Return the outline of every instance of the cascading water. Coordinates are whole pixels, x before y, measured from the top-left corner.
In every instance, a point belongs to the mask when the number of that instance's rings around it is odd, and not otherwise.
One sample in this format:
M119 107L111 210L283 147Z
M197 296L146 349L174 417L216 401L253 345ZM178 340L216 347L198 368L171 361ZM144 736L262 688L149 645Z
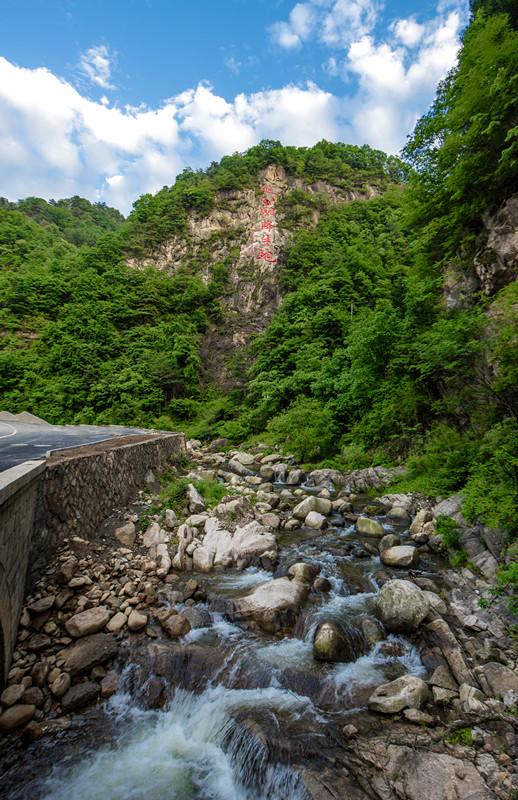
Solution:
M178 643L147 642L145 652L133 651L118 692L104 707L104 727L112 731L105 744L78 757L77 749L27 795L12 795L13 799L77 800L265 800L306 800L310 797L303 777L309 750L317 760L321 748L333 748L335 718L365 707L371 689L399 674L424 672L417 649L402 636L390 636L370 644L356 637L363 619L373 620L380 558L363 553L360 559L351 549L360 546L360 539L351 527L316 533L304 532L279 536L283 549L277 575L285 574L291 564L302 561L314 563L329 581L330 591L310 595L293 635L276 638L233 623L218 610L217 600L242 596L264 581L271 580L271 574L257 568L202 576L209 598L204 614L210 611L210 624L194 629ZM321 663L313 658L313 642L317 626L334 619L351 639L353 658L349 663ZM85 716L85 726L99 724Z

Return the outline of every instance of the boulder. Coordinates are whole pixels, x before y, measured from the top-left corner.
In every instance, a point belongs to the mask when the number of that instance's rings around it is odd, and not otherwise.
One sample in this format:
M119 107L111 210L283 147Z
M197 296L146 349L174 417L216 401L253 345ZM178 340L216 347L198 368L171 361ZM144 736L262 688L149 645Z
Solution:
M252 475L252 471L247 467L240 463L236 458L232 458L228 463L229 470L234 473L242 477L244 477Z
M122 546L132 548L135 542L136 534L136 527L133 522L129 521L124 525L120 527L115 530L115 536Z
M100 606L99 607L88 609L77 614L70 618L65 624L65 628L70 636L77 638L96 633L104 628L111 616L110 612L106 607Z
M61 700L62 707L65 712L69 712L85 706L96 701L100 694L100 687L96 682L88 681L83 683L79 683L71 687L64 695Z
M109 671L101 681L100 686L101 697L105 699L111 696L117 692L119 676L115 671Z
M126 625L127 619L126 615L121 612L117 612L109 621L106 626L108 631L114 633L118 633Z
M36 706L31 704L18 704L9 708L0 715L0 733L6 734L28 723L33 717L36 711Z
M327 527L327 521L326 517L322 514L316 511L310 511L306 517L304 523L306 526L316 530L320 530Z
M305 478L305 474L303 470L299 469L292 469L288 474L286 481L287 485L297 485L302 484Z
M319 624L315 632L313 643L313 657L318 661L341 662L348 662L355 661L365 650L365 642L360 631L351 626L346 627L333 619Z
M205 529L206 533L203 539L203 546L212 556L214 566L229 566L233 563L232 546L232 534L227 530L219 529L219 520L216 518L209 518L205 524Z
M61 672L55 679L50 686L51 693L58 698L62 697L70 688L71 684L71 680L69 674L65 672Z
M376 689L371 696L368 703L369 710L389 714L398 713L406 708L411 708L420 709L423 704L429 699L429 691L425 682L417 677L409 675L405 675L391 682L378 687Z
M309 584L296 580L290 580L287 576L262 583L255 587L251 593L243 597L230 601L229 613L233 618L247 620L255 620L265 631L274 632L294 623L297 615L309 592Z
M375 520L365 517L359 517L356 523L358 533L371 536L377 536L381 537L385 536L385 531L383 527L380 523Z
M497 662L489 662L475 669L481 688L488 697L509 699L511 702L505 704L512 705L518 703L518 675L511 669Z
M23 684L13 684L4 689L0 697L1 704L8 707L20 702L25 692L26 688Z
M473 565L479 569L487 581L491 582L495 579L498 568L498 563L494 556L489 551L485 550L472 558Z
M172 638L179 638L187 634L192 629L189 620L182 614L177 614L176 612L166 610L165 614L157 615L162 629Z
M329 515L332 511L332 504L330 500L326 498L322 498L314 496L310 496L305 498L294 507L293 512L293 516L300 520L306 520L309 513L314 511L325 516Z
M397 524L407 524L410 520L410 514L408 509L398 505L394 505L387 513L387 518Z
M255 456L249 453L243 452L237 452L232 458L237 461L244 466L249 467L255 463Z
M164 522L167 529L172 530L178 525L178 518L176 512L172 509L165 509L165 515Z
M161 527L158 522L152 522L148 527L143 537L143 543L144 547L149 548L155 547L159 544L164 544L168 542L170 534Z
M425 508L418 511L415 516L410 526L410 535L417 535L421 533L423 529L425 524L433 520L433 516L432 512L430 508Z
M187 619L192 629L209 627L212 622L211 614L206 608L200 607L192 607L192 606L184 609L181 616L186 619Z
M429 603L422 590L409 581L397 579L389 581L383 585L379 593L376 603L377 614L387 629L392 632L410 633L416 631L426 616L429 610Z
M171 559L167 545L164 543L160 543L156 545L155 552L155 556L157 563L157 576L164 578L169 572L172 565Z
M427 632L432 644L437 645L440 649L447 662L450 669L459 685L465 683L470 685L474 682L470 671L466 663L460 646L447 623L442 619L438 618L429 623L426 627Z
M404 567L416 564L419 559L419 553L416 547L408 545L398 545L382 551L380 555L383 563L389 566L395 566Z
M192 555L193 557L193 568L195 571L210 572L213 566L214 558L214 552L210 551L206 546L201 545L194 550Z
M130 612L127 622L129 630L134 632L143 629L147 625L148 619L147 615L135 609Z
M384 551L399 545L400 544L400 540L398 536L394 534L386 534L380 541L378 545L378 549L380 553L383 553Z
M275 535L255 520L241 527L237 527L232 539L232 550L233 558L239 569L249 565L254 558L259 557L268 552L277 550L277 545Z
M197 513L201 512L205 510L205 502L202 496L192 483L187 485L186 491L186 495L188 506L190 513Z
M297 562L289 567L288 574L292 578L301 582L311 584L320 571L318 566L301 562Z
M117 655L118 649L118 644L112 634L104 633L98 633L83 637L72 645L62 650L58 653L58 657L64 661L64 669L72 675L78 674L89 670L96 665L104 663Z
M34 615L42 614L50 610L54 606L55 600L55 595L48 595L33 602L26 607L29 612Z

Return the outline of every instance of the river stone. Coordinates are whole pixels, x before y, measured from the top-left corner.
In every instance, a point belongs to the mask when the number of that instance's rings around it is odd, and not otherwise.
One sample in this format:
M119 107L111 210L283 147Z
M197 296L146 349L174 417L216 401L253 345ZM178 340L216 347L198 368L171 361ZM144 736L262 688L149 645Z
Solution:
M426 629L433 644L437 644L447 662L450 669L459 685L465 683L469 685L473 684L473 678L464 658L461 647L455 637L445 620L438 618L429 623L426 627Z
M288 572L289 576L304 583L310 584L315 579L319 572L319 567L315 565L302 562L297 562L289 567Z
M233 536L232 543L232 551L234 560L239 569L248 565L255 557L259 557L268 552L277 550L276 538L273 533L256 521L253 521L244 526L237 528Z
M242 477L246 477L252 475L252 473L250 469L242 464L237 460L237 459L233 458L228 461L228 467L230 471Z
M389 683L377 687L371 696L368 703L369 710L389 714L397 713L401 711L405 708L414 708L419 709L429 697L429 691L425 682L417 677L409 675L404 675Z
M302 484L305 478L305 474L303 470L299 469L292 469L289 473L286 481L287 485L297 485Z
M381 559L383 563L389 566L397 566L404 567L416 564L419 559L419 553L416 547L408 545L398 545L384 550L380 553Z
M11 706L19 702L22 698L24 694L26 687L22 684L14 684L4 689L0 697L1 703L6 706Z
M375 520L365 517L359 517L356 523L358 533L366 535L384 537L386 532L383 527L380 523Z
M325 593L329 592L332 588L332 584L327 578L323 577L317 577L314 582L312 587L314 592L321 592Z
M120 543L125 547L132 548L135 542L136 534L136 527L133 522L129 521L124 525L120 527L115 530L115 536Z
M191 606L184 609L181 616L186 619L187 619L192 629L209 627L212 623L212 618L210 612L205 608Z
M135 609L130 612L127 623L129 630L134 632L140 630L146 626L148 621L148 616L145 614Z
M206 533L203 542L203 546L212 556L214 566L229 566L233 563L232 546L232 534L228 531L219 529L219 520L216 518L211 518L205 522L205 529Z
M229 611L231 616L238 619L254 619L265 631L274 632L294 623L296 616L309 592L309 585L296 580L291 580L287 577L283 577L260 584L254 588L250 594L230 601Z
M35 601L27 606L27 609L30 613L35 615L44 613L48 611L53 607L55 600L55 595L48 595Z
M391 520L397 523L402 524L407 524L410 520L410 516L409 511L405 508L401 506L394 505L387 513L387 517Z
M171 638L179 638L187 634L192 629L189 620L182 614L178 614L174 612L171 612L158 616L159 621L162 628Z
M114 671L110 671L105 675L101 681L100 685L101 697L104 699L109 697L116 693L118 688L118 682L119 678L118 674Z
M104 663L117 655L118 649L118 645L112 634L104 633L91 634L80 639L72 645L62 650L58 653L58 657L64 660L64 669L74 675L90 670L94 666Z
M57 582L60 584L68 584L73 577L78 563L78 559L73 556L62 563L55 577Z
M410 633L416 631L426 616L429 610L429 603L422 590L408 580L395 579L384 584L379 593L376 603L377 614L387 629L392 632Z
M353 628L347 629L335 620L322 622L316 629L313 644L313 656L315 660L334 662L351 662L364 652L364 643L362 634Z
M255 456L252 454L244 452L238 452L232 457L244 466L252 466L255 462Z
M152 522L145 531L143 538L143 543L144 547L149 548L153 547L159 544L165 544L169 539L169 534L163 529L161 527L158 522Z
M394 534L385 534L380 541L378 547L379 552L381 553L400 544L400 540L398 536Z
M415 516L410 526L410 535L419 535L422 531L425 525L433 520L433 515L431 509L425 508L418 511Z
M24 691L23 700L24 704L34 705L39 708L43 703L45 699L42 689L36 686L31 686Z
M327 526L327 521L326 517L322 514L316 511L310 511L306 517L304 523L306 526L316 530L320 530Z
M51 693L56 697L62 697L69 689L71 684L71 680L69 674L65 672L61 672L52 683L50 687Z
M294 517L301 520L305 520L310 512L317 512L322 515L327 516L332 512L332 502L328 499L314 496L310 496L305 498L295 506L292 513Z
M77 638L96 633L104 628L110 618L110 612L106 607L100 606L99 607L88 609L77 614L72 617L65 623L65 627L70 636Z
M113 633L118 633L126 624L127 618L125 614L121 612L117 612L108 622L106 626L107 630Z
M0 715L0 733L8 733L23 725L27 724L33 717L36 711L36 706L29 704L18 704L9 708Z
M90 681L79 683L70 688L61 699L61 703L63 710L67 713L74 710L96 701L100 694L100 687L96 682Z
M210 572L213 566L214 558L214 552L210 551L206 546L202 545L196 548L193 552L193 568L195 571Z

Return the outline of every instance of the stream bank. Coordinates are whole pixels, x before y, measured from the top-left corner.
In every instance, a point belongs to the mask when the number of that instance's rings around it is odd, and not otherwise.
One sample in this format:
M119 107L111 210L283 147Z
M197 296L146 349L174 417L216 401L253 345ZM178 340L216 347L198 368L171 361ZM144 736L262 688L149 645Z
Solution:
M258 448L252 453L218 451L191 441L185 519L168 508L151 518L144 499L106 522L93 541L70 539L26 602L0 723L5 735L0 762L2 783L9 799L34 798L179 798L259 800L350 798L464 799L507 798L515 791L516 654L501 604L483 610L478 602L488 596L490 583L480 570L451 570L442 555L434 521L446 508L418 496L382 494L392 475L378 469L348 477L329 469L306 474L291 460ZM196 489L197 479L221 482L229 492L210 508ZM491 554L485 549L478 561L489 570ZM380 490L378 499L362 493L374 485ZM142 533L137 522L144 511L149 518Z

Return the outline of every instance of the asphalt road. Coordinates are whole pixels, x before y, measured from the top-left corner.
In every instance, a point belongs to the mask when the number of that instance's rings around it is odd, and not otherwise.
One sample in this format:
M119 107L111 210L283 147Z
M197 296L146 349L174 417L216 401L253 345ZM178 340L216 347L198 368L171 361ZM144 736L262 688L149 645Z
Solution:
M0 421L0 472L25 461L45 458L46 451L92 443L105 439L137 433L144 433L143 429L114 426L92 426L88 425L70 426L61 426L30 424L16 421L10 422Z

